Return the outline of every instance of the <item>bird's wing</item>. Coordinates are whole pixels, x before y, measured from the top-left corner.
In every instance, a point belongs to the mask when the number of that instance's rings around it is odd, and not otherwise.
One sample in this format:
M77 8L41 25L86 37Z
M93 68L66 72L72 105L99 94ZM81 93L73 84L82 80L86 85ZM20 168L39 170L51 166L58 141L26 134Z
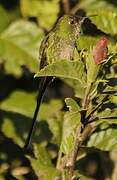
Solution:
M39 55L40 69L44 68L48 63L47 58L47 50L50 45L50 43L52 43L51 39L54 38L54 32L53 31L51 32L46 36L45 37L41 43L39 51Z
M47 64L46 54L46 50L48 47L48 41L49 35L48 35L42 40L39 50L39 57L40 69L44 68Z

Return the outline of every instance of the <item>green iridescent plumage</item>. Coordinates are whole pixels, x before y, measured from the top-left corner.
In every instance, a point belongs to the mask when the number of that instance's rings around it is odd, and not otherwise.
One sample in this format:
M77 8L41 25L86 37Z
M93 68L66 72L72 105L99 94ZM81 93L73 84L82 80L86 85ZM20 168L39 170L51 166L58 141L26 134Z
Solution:
M45 37L41 44L39 57L40 63L40 69L41 69L48 64L50 64L58 60L66 59L67 60L71 60L73 56L73 54L75 47L76 40L77 40L81 30L81 25L84 19L83 17L79 17L70 15L64 15L64 16L60 18L54 29Z
M68 60L72 60L74 51L75 50L76 40L78 39L81 29L81 25L84 20L87 17L79 17L71 15L64 15L64 16L60 18L55 27L44 39L41 44L39 52L40 69L44 68L47 65L62 59ZM42 98L47 86L52 80L54 78L50 77L44 77L40 79L39 93L37 99L37 103L33 118L31 128L28 135L24 149L27 150L30 144L32 135L33 135L34 127L38 113Z

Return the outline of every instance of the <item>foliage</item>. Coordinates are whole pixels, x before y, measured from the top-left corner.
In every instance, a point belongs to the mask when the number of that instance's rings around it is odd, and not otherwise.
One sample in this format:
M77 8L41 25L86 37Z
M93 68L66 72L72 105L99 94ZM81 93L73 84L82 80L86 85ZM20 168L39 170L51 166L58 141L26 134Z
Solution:
M116 26L117 22L117 6L116 2L112 0L108 1L86 0L74 1L70 1L71 6L69 11L78 6L81 9L76 14L84 13L90 18L85 20L82 29L83 33L79 38L77 42L77 49L72 61L61 60L49 65L39 71L38 53L40 44L45 34L51 30L55 24L61 13L65 13L67 7L59 0L20 0L18 5L11 2L0 3L0 108L0 179L40 179L45 180L64 179L68 179L67 175L69 170L66 165L70 159L74 148L74 144L76 137L76 131L84 123L85 128L91 126L91 131L83 141L76 162L75 176L81 179L95 179L96 173L101 174L97 167L93 174L84 172L82 167L83 159L89 155L95 152L99 155L103 152L110 153L117 150L117 81L117 30ZM41 106L38 116L30 153L24 153L23 148L31 123L35 107L39 80L43 76L52 76L61 79L52 83L45 94L44 101ZM108 45L108 54L106 60L96 65L93 56L93 51L102 35L108 36L109 40ZM65 88L72 89L72 95L64 96L66 92ZM112 171L111 174L103 174L104 177L112 177ZM98 16L89 16L94 14ZM87 169L90 167L87 163ZM54 87L56 83L57 87Z

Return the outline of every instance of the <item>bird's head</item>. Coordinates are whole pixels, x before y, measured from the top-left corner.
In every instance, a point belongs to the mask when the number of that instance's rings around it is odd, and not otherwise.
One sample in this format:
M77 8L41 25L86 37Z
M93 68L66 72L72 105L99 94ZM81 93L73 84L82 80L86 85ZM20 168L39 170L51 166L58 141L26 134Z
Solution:
M72 40L72 37L75 41L76 37L77 39L81 31L81 26L84 21L85 18L86 20L86 17L82 17L73 15L63 15L65 16L61 17L56 25L56 30L58 31L59 35L65 37L65 38L69 38L69 36Z

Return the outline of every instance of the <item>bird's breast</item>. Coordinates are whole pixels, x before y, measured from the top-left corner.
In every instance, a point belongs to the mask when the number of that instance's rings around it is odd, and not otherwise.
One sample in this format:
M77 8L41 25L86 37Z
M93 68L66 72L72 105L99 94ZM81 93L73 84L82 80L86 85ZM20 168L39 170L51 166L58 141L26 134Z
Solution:
M75 47L75 43L68 42L68 41L61 38L56 37L58 38L54 39L54 41L52 41L48 44L50 44L47 50L48 61L48 65L49 64L56 62L56 61L65 59L67 60L71 60L73 56L73 52Z
M59 53L59 58L62 59L71 60L73 55L73 50L74 50L73 46L69 46L71 45L63 47L62 47Z

